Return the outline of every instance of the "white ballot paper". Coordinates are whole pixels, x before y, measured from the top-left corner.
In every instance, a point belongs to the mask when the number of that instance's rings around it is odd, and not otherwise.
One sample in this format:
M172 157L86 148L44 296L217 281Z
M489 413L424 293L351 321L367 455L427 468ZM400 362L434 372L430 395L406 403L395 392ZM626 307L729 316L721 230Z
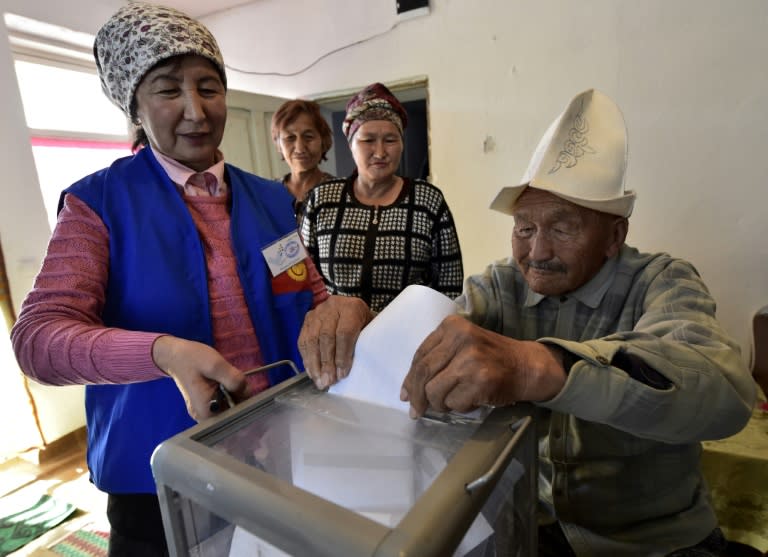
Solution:
M458 307L451 299L437 291L423 285L409 285L363 329L356 343L352 367L348 376L329 388L330 393L409 412L409 403L400 401L400 390L415 353L420 344L447 316L457 313Z

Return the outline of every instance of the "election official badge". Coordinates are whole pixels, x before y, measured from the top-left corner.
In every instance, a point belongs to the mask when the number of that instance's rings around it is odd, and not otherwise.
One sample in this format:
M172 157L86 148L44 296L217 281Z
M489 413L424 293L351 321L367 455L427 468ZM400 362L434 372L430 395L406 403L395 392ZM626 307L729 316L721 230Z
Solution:
M274 242L262 250L263 257L264 256L273 277L277 276L300 263L304 266L304 271L306 274L306 267L302 261L308 256L297 231L293 231ZM298 270L294 272L301 273Z

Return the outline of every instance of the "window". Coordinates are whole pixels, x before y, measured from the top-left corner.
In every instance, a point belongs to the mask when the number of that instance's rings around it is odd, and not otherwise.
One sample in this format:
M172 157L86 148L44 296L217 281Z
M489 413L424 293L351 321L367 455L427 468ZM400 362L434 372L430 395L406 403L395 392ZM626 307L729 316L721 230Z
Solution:
M41 61L37 62L16 60L15 67L28 128L39 130L50 130L122 137L127 137L127 126L126 119L122 112L108 100L101 90L100 80L95 73L79 69L59 67Z
M55 225L59 198L61 191L79 179L108 165L116 159L130 154L130 146L129 142L90 141L32 136L32 145L41 191L51 227Z
M125 116L102 93L97 75L77 68L66 68L32 61L16 60L15 67L27 124L30 130L33 153L40 186L50 225L54 227L60 192L80 178L107 166L116 159L130 154L130 144Z
M55 224L58 199L61 191L78 179L107 165L117 158L131 153L126 119L121 111L110 102L102 92L92 53L93 36L8 13L4 16L15 61L15 69L43 199L51 227Z

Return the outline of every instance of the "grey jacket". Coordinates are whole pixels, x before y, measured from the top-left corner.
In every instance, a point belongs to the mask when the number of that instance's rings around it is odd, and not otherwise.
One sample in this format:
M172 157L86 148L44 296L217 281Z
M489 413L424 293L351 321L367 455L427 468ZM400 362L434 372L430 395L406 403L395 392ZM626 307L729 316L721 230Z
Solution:
M540 496L543 521L559 520L577 556L656 556L699 543L717 524L699 468L700 441L727 437L741 430L748 421L756 395L755 385L740 355L738 345L729 338L715 319L715 303L692 265L664 254L642 254L626 245L590 282L565 297L546 297L529 290L514 259L495 262L482 274L469 278L458 301L469 319L479 325L512 338L557 344L576 357L562 391L554 398L539 405ZM666 380L662 386L616 366L618 352L656 371Z

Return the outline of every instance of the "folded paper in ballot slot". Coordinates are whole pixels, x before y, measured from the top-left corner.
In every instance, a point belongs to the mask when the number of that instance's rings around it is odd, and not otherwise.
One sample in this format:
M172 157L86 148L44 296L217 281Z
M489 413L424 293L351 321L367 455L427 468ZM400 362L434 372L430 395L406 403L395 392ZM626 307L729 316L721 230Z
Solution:
M458 307L450 298L430 288L419 285L410 285L405 289L369 323L361 333L356 344L352 368L348 376L329 388L330 393L409 412L409 403L400 400L400 390L411 364L415 352L428 335L435 330L445 317L457 313Z

